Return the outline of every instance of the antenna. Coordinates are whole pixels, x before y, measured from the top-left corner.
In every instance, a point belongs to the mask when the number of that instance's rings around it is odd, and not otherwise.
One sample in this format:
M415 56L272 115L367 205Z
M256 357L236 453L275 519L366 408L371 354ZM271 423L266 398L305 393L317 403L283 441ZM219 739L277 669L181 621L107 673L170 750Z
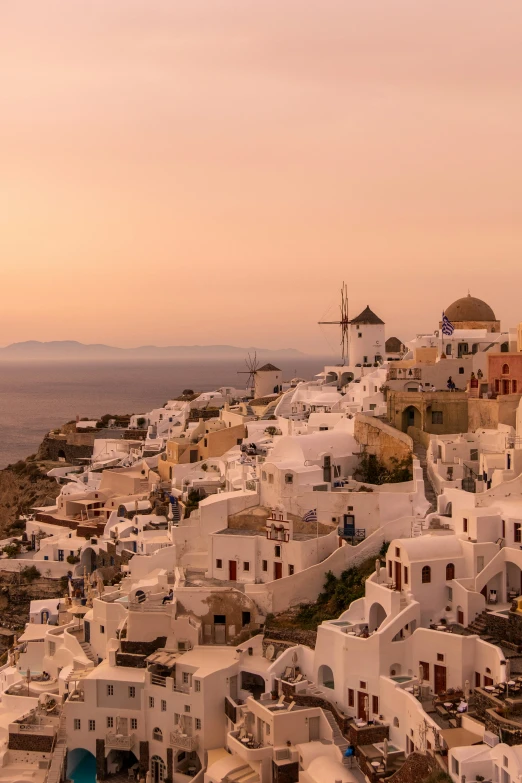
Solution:
M255 378L259 365L257 359L257 354L255 351L253 357L248 352L248 358L244 361L247 367L247 371L238 371L238 374L247 374L248 378L246 384L246 388L251 390L252 396L254 396L255 382Z
M320 321L319 324L324 325L335 325L340 326L341 336L340 342L342 358L342 365L345 365L348 357L348 329L349 325L348 308L348 302L347 285L343 282L341 290L340 315L340 320L336 321Z

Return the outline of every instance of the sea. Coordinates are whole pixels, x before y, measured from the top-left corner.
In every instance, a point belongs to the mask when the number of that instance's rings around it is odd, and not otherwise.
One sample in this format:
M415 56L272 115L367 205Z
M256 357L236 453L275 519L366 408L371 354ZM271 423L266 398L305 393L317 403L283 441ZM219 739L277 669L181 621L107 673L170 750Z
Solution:
M106 361L74 363L69 361L56 361L0 362L0 469L35 453L46 432L79 416L97 418L105 414L141 413L163 405L186 389L197 391L209 391L226 384L243 389L248 375L239 375L238 370L247 370L240 362L229 360L175 360ZM297 376L311 380L325 365L334 363L332 357L313 357L273 360L283 371L285 381Z

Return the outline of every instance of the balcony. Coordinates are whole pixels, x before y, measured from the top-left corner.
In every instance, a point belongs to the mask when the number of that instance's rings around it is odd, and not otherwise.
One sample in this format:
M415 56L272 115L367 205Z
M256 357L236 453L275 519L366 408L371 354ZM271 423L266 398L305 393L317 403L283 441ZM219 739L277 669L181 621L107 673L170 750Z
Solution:
M135 743L135 734L118 734L115 732L110 732L106 734L105 744L106 748L125 750L130 751Z
M265 758L272 756L273 748L271 745L265 745L252 739L248 735L244 737L240 738L240 731L228 732L227 739L227 744L230 751L237 755L245 761L249 763L253 761L260 761Z
M193 751L197 750L198 744L198 736L189 736L177 731L172 731L170 734L170 744L172 747L186 751Z

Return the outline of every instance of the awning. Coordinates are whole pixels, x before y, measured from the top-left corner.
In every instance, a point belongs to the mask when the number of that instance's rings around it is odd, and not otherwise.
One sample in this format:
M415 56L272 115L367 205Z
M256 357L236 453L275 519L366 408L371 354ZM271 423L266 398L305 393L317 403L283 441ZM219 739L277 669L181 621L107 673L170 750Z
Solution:
M456 747L468 746L476 744L480 744L484 741L482 737L466 729L460 728L443 729L440 733L449 750L450 749Z

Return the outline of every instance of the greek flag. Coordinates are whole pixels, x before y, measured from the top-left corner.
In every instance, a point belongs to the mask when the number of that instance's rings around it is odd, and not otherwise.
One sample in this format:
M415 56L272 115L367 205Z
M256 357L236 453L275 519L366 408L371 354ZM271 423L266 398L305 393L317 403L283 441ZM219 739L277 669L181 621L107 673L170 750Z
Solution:
M449 336L453 335L454 327L443 311L442 318L442 334Z
M303 521L306 522L317 522L317 510L315 509L310 509L303 517Z

